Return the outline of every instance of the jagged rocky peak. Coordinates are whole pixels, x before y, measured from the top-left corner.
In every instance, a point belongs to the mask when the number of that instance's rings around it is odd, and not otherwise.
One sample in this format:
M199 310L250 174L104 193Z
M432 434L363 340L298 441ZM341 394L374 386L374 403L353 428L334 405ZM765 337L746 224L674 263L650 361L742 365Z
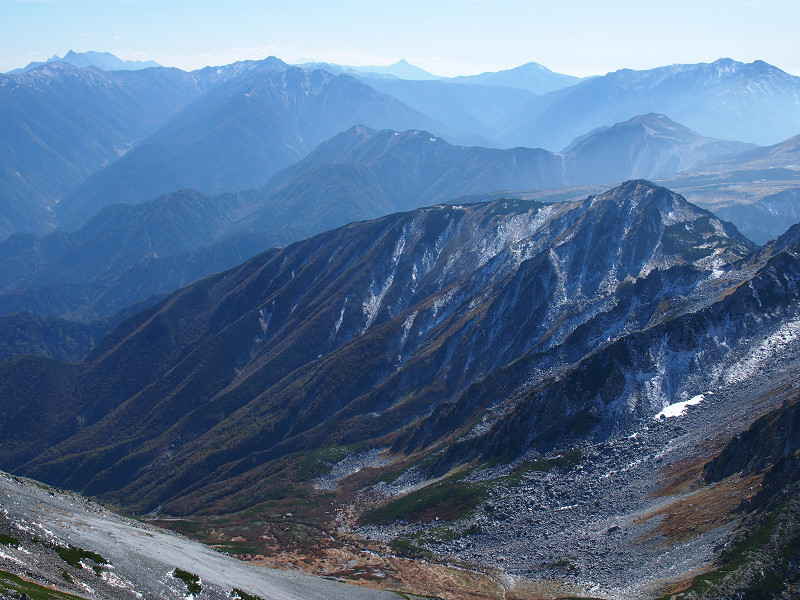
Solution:
M733 262L753 251L756 247L731 224L721 220L708 211L689 203L683 196L645 180L630 180L602 194L589 197L586 201L588 219L601 226L588 228L594 239L604 239L611 243L617 243L621 252L626 249L641 261L649 261L650 265L644 265L642 275L657 267L663 268L678 264L693 263L700 268L710 268L716 264Z

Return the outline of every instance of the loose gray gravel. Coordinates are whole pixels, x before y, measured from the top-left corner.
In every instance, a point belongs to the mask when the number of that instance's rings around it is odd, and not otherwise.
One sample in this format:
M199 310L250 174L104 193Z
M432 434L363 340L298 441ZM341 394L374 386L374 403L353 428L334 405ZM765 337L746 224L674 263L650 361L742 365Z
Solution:
M197 600L230 600L234 588L271 600L397 600L397 594L362 588L295 572L287 572L253 566L183 537L118 515L76 494L48 489L27 480L0 473L0 519L4 529L22 542L22 548L0 545L0 568L45 585L53 586L91 598L186 600L189 595L185 584L170 574L176 567L200 577L202 589ZM77 569L58 559L58 555L41 544L32 542L33 537L62 546L71 545L100 554L111 563L102 569L106 574L101 577L95 574L90 565ZM74 583L66 583L63 572L71 574Z
M682 579L708 568L735 528L736 522L717 527L678 543L668 543L655 531L662 519L652 515L667 505L684 501L686 494L665 497L656 493L668 482L664 477L670 466L686 459L696 460L699 452L708 452L707 443L716 436L726 440L747 427L756 418L781 401L779 389L796 388L800 364L795 352L774 360L768 373L752 372L745 380L711 390L697 389L697 393L705 393L702 403L689 407L684 416L644 420L602 442L583 446L581 462L574 468L527 472L517 486L494 482L487 502L468 518L448 526L457 531L480 525L480 533L425 546L441 559L501 570L507 574L535 580L550 579L578 585L590 596L630 600L660 596L665 583ZM359 527L355 531L366 538L386 542L399 535L411 535L440 526L396 523L387 527ZM507 466L474 473L467 479L474 481L495 479L510 472ZM363 491L375 496L386 496L386 485ZM763 398L760 406L753 406L753 398Z

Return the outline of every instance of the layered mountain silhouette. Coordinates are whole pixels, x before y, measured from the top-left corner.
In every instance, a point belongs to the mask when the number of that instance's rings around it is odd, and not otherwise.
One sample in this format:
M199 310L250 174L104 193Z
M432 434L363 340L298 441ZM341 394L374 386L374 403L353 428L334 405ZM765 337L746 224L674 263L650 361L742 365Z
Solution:
M568 163L568 179L571 185L585 185L603 182L613 182L633 178L660 179L714 160L721 156L733 155L753 147L747 144L706 138L662 115L647 114L598 130L580 138L564 150Z
M795 99L797 79L761 62L745 65L725 59L711 64L680 65L647 71L621 71L585 81L536 97L530 82L549 73L536 64L471 79L407 80L358 74L358 80L345 74L298 69L272 58L186 72L158 67L132 71L107 71L92 67L81 68L56 60L24 72L3 75L0 93L8 130L0 147L3 214L0 235L21 231L41 233L57 226L75 229L106 205L144 201L188 187L212 194L261 187L278 171L305 157L316 145L356 124L382 128L426 130L455 144L561 148L590 132L649 113L660 113L707 136L771 143L795 133L800 125ZM723 147L695 142L694 155L679 159L641 157L627 149L638 168L624 174L625 166L598 164L595 168L613 171L603 181L636 177L663 177L670 168L692 168L704 145L712 161ZM646 138L653 149L673 133ZM556 76L551 85L573 83Z
M62 57L55 55L46 61L42 62L31 62L23 69L19 69L11 72L28 71L49 63L56 62L67 63L77 67L96 67L107 71L126 70L139 70L149 68L162 67L154 61L139 61L123 60L108 52L97 52L91 51L79 53L70 50Z
M393 64L382 66L356 66L340 65L329 63L312 62L295 65L307 70L314 70L319 69L335 73L343 73L355 76L365 76L371 78L383 78L409 80L435 80L441 78L413 65L404 59L402 59Z
M261 187L279 170L297 161L322 141L351 126L362 123L378 127L401 129L420 123L436 128L435 123L391 97L383 95L349 76L268 65L261 69L221 84L185 109L168 124L113 164L92 176L58 205L57 219L67 227L78 226L104 206L115 203L138 203L188 186L210 194Z
M792 135L800 128L800 104L797 99L800 79L761 61L746 64L727 59L721 59L709 64L676 65L644 71L622 70L581 82L576 85L536 98L508 117L505 130L507 143L557 150L566 146L575 138L595 128L626 120L635 115L660 113L706 136L762 144L774 144Z
M528 90L536 95L540 95L577 84L581 79L576 77L554 72L540 64L533 62L529 62L521 66L496 72L487 72L476 75L454 77L449 80L455 83L478 85L487 85Z
M664 163L699 161L734 150L738 144L704 139L658 115L648 115L587 137L575 150L563 155L522 148L506 150L453 146L425 131L376 131L359 125L323 143L301 161L274 176L263 190L212 197L196 192L182 192L136 206L108 207L75 232L44 235L18 234L0 244L0 305L4 314L27 310L50 316L85 320L107 316L148 296L171 291L199 277L228 268L271 246L282 245L355 221L444 202L452 198L508 190L548 189L586 183L603 183L603 176L649 176L664 171Z
M70 54L0 80L0 467L86 493L235 553L267 556L318 573L385 584L392 569L471 578L474 571L433 564L437 561L508 573L524 584L546 581L547 595L778 597L796 591L800 508L796 376L800 346L800 224L788 228L799 216L798 137L798 126L797 79L759 61L748 65L729 60L614 73L580 82L535 65L467 78L436 78L402 61L388 68L292 67L275 58L187 72L156 67L125 71L109 56ZM44 541L38 529L24 542L54 562L80 549ZM26 560L12 525L0 523L4 553ZM438 587L412 593L446 597ZM75 577L100 575L78 565Z
M788 224L797 222L800 218L800 138L795 136L785 141L771 146L752 149L715 160L666 178L664 184L678 189L693 201L713 211L720 216L735 223L740 230L757 243L764 244L782 234Z
M173 114L196 98L202 91L194 77L176 69L149 69L142 71L109 73L95 68L82 69L62 62L54 62L25 73L0 75L0 104L3 132L0 140L0 237L16 231L45 231L53 218L48 210L72 188L98 169L118 159L138 140L153 132Z
M535 94L523 88L476 84L472 85L459 84L449 80L418 81L389 78L381 79L362 77L362 81L381 92L397 98L412 108L437 120L445 129L438 132L452 144L500 148L509 146L500 131L506 115L519 109L535 98Z

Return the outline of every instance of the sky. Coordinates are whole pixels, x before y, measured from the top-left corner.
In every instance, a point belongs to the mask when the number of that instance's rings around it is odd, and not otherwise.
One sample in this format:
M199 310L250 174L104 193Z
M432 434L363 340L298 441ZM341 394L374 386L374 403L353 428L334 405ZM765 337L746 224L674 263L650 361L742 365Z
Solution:
M290 63L318 61L350 65L388 65L402 58L437 75L454 76L506 69L533 61L559 72L580 76L602 74L622 68L644 69L671 64L709 62L725 56L747 63L759 59L800 76L800 0L289 0L224 0L0 0L0 73L68 52L107 51L127 60L149 60L187 70L274 55Z

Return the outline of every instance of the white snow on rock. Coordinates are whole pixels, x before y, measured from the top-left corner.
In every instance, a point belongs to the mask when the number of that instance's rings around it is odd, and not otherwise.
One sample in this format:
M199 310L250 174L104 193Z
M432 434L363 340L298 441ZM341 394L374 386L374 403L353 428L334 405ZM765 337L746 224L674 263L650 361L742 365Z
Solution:
M704 394L699 394L685 401L677 402L663 408L659 413L655 415L654 419L657 420L664 418L680 417L687 413L688 407L700 404L704 398Z

